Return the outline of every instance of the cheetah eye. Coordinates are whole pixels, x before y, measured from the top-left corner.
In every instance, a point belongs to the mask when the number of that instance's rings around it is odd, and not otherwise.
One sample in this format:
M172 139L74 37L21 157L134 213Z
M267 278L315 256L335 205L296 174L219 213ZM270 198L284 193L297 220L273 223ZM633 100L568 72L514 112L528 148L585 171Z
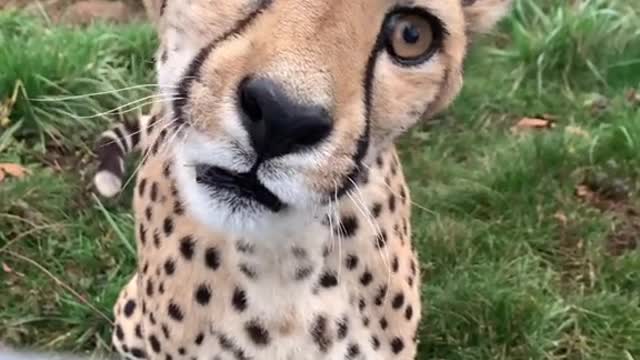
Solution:
M442 26L438 19L427 13L419 12L415 12L411 10L401 10L390 16L387 22L386 30L387 36L387 51L397 60L402 64L411 65L416 65L427 60L441 44Z

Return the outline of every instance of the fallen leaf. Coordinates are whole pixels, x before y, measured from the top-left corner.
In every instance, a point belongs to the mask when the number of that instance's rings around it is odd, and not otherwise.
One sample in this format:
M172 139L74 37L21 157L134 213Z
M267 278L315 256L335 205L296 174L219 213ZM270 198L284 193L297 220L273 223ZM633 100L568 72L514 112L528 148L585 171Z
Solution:
M555 127L555 121L549 119L524 117L515 125L511 129L512 132L516 133L529 130L550 129Z
M13 177L19 178L23 178L25 175L29 174L29 170L21 165L17 164L9 163L0 163L0 177L1 182L5 177L5 175L9 175Z
M9 274L13 273L13 269L6 264L5 262L2 262L2 268L4 272Z

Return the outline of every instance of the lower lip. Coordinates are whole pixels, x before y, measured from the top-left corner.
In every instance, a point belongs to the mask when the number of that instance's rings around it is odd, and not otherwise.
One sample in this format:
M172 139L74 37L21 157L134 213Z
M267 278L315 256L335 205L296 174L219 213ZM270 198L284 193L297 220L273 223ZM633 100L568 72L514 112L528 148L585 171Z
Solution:
M197 183L218 189L222 189L230 192L239 197L252 200L262 205L273 212L279 212L287 206L280 199L260 183L256 176L255 172L243 173L236 173L218 167L206 165L198 165L196 168L196 179Z

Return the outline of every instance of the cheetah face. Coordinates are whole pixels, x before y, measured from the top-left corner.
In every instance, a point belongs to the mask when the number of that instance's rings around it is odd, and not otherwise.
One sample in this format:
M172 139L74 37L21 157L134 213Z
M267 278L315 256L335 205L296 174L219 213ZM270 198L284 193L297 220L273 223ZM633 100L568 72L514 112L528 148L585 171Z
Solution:
M173 1L163 5L159 26L162 44L157 65L160 88L170 106L175 126L179 126L183 135L175 149L179 183L196 215L215 225L246 224L284 214L309 213L309 209L320 209L349 191L367 169L371 159L417 121L431 116L449 104L461 87L463 60L470 34L490 28L507 9L508 0L445 1L433 0L308 0L253 0L219 1L193 0L187 3Z

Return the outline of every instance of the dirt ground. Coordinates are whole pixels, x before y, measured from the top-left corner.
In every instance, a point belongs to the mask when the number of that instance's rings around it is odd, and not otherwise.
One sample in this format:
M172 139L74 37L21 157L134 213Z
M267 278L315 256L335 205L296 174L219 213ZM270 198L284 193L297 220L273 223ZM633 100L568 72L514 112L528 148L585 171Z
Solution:
M75 25L85 25L95 21L103 21L119 23L127 22L137 20L143 20L145 16L142 0L0 0L0 10L12 9L17 8L36 15L45 16L55 23L65 23Z

